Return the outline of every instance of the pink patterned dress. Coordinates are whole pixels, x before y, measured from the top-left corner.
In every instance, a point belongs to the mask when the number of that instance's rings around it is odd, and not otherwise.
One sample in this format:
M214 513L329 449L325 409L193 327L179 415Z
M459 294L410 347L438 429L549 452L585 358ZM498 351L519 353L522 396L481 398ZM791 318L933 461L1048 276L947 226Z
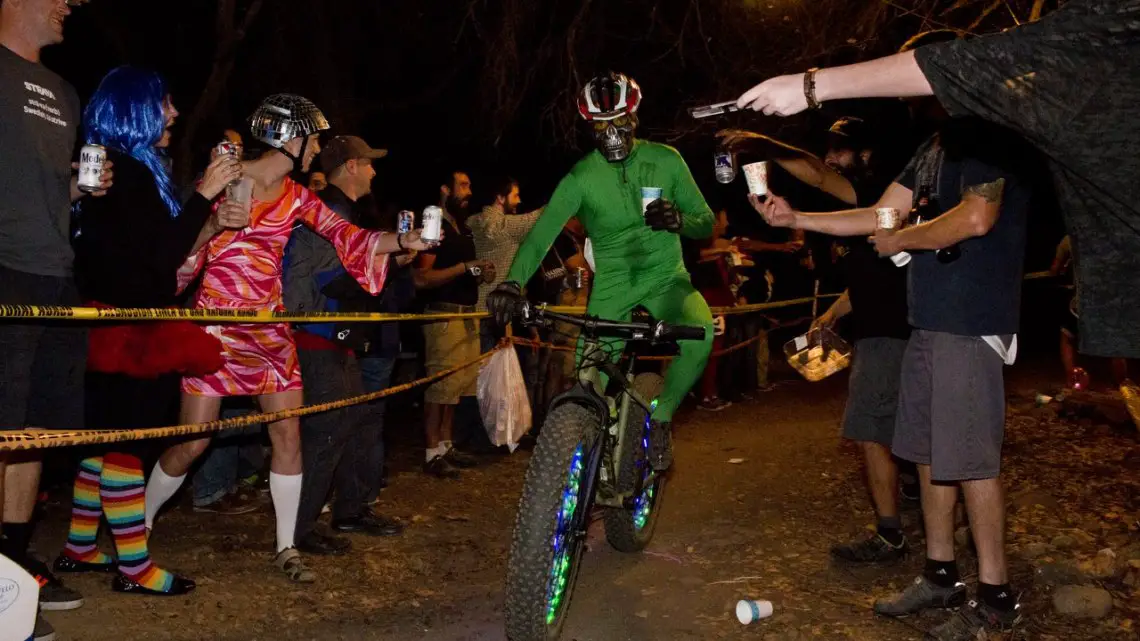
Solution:
M240 230L227 230L217 235L198 252L190 256L179 271L179 287L186 288L201 272L202 280L193 302L195 308L282 310L282 266L284 251L295 223L304 224L333 244L346 270L370 293L379 295L387 275L388 255L377 252L383 233L364 230L349 223L326 207L313 192L287 178L281 197L272 202L252 201L250 226ZM220 339L224 347L224 366L215 373L202 377L184 377L182 385L183 392L204 396L260 395L303 389L294 339L289 324L227 324L207 326L206 330Z

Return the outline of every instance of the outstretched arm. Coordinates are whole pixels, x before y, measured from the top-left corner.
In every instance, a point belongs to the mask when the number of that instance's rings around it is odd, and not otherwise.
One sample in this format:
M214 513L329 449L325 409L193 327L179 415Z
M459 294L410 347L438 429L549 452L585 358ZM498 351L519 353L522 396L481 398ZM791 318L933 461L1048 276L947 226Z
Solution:
M740 130L726 130L718 133L724 145L734 151L747 150L769 157L795 178L808 185L825 192L849 205L856 205L857 196L854 187L849 180L838 173L812 153L762 134Z
M533 227L520 246L505 280L522 284L527 282L534 273L569 219L576 215L581 205L581 189L574 175L570 173L561 181Z
M931 85L916 62L914 50L860 63L821 70L815 73L815 97L820 102L843 99L929 96L934 94ZM805 73L775 77L757 85L740 96L737 103L740 108L750 108L768 115L788 116L804 111L808 106L805 90Z

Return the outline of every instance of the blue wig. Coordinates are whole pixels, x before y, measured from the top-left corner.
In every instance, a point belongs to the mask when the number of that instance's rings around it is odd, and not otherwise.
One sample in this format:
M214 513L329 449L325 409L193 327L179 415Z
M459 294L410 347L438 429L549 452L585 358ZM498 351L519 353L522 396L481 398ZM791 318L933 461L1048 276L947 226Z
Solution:
M165 83L157 73L128 66L120 66L105 76L84 111L84 130L88 141L131 156L151 170L163 201L173 217L179 214L181 206L176 196L169 170L155 145L161 140L166 126L163 107L168 94Z

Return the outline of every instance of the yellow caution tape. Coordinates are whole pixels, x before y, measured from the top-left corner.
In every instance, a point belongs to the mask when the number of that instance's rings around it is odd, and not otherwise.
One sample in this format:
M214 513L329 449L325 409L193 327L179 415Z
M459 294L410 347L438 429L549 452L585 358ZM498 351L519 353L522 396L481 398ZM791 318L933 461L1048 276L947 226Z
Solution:
M0 451L26 450L68 446L106 444L147 439L206 434L230 428L275 422L289 418L305 416L368 402L406 391L418 386L428 384L484 361L492 355L493 351L465 363L408 383L367 394L331 402L268 413L255 414L201 423L140 429L104 430L49 430L27 429L20 431L0 432Z

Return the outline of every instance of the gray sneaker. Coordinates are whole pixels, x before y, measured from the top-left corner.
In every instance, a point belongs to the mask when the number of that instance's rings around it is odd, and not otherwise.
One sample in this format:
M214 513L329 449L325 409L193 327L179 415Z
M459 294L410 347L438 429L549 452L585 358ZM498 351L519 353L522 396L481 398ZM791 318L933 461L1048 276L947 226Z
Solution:
M966 585L960 582L949 588L943 588L929 581L923 576L919 576L902 592L887 599L876 601L874 605L874 613L894 617L903 617L917 613L927 609L947 609L959 607L966 602Z
M35 641L54 641L56 638L55 630L41 615L37 614L32 639Z
M1008 612L1003 612L978 601L971 601L959 609L949 620L929 631L925 637L926 641L974 641L983 630L988 633L1010 631L1021 621L1020 604Z

